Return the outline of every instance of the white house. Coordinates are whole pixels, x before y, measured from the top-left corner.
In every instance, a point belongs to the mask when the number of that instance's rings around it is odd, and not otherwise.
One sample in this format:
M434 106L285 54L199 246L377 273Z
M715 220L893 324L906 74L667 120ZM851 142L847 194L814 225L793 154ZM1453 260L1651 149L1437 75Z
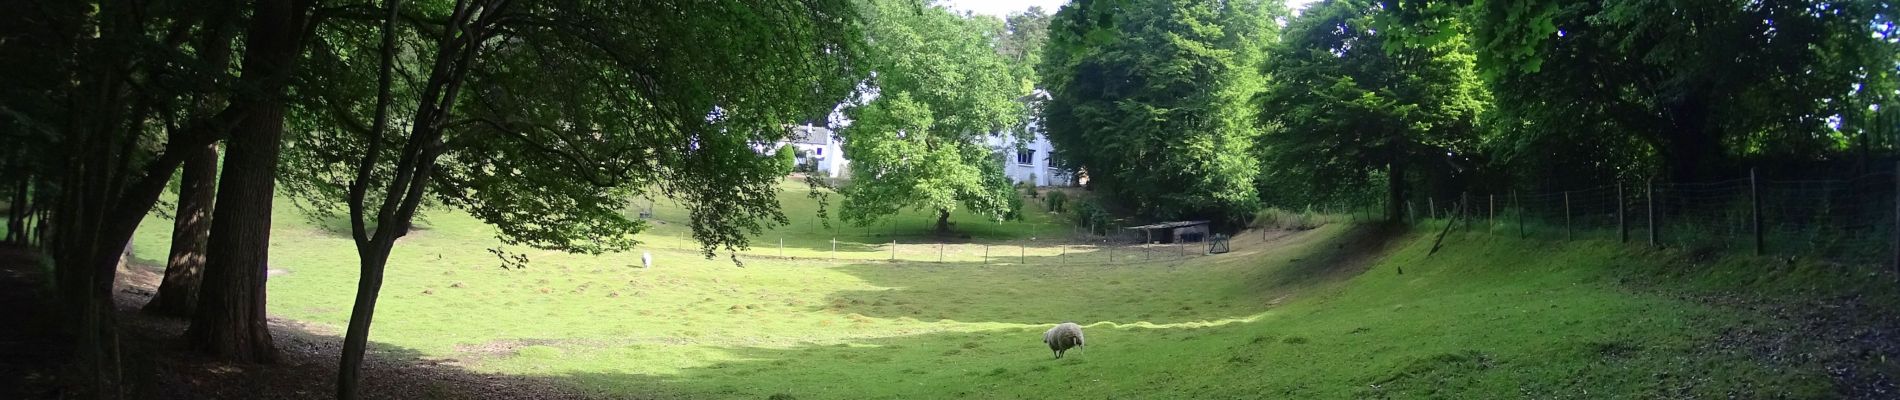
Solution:
M793 127L790 141L779 145L791 144L799 152L798 164L811 164L818 173L829 177L836 178L844 174L849 162L844 156L842 139L830 129L823 127L808 124Z
M1037 186L1072 186L1074 182L1072 173L1058 168L1054 158L1053 146L1041 132L1040 126L1032 122L1028 127L1028 131L1032 133L1032 139L1018 146L1018 138L1012 133L1006 132L990 135L987 140L989 146L999 154L1004 166L1005 175L1013 182L1030 182Z

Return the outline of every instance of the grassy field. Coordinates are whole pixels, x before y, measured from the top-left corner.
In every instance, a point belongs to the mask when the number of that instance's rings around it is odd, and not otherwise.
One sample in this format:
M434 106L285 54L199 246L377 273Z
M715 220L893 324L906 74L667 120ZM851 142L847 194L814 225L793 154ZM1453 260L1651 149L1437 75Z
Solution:
M641 270L638 252L591 257L532 251L529 268L505 269L485 249L496 246L490 229L456 212L436 212L424 229L398 243L371 338L380 354L415 354L481 371L554 377L607 397L718 398L1146 398L1479 398L1831 397L1833 387L1824 369L1810 362L1768 363L1748 351L1713 351L1733 329L1782 330L1790 322L1698 300L1679 293L1767 285L1741 274L1671 275L1644 289L1624 282L1661 265L1660 257L1604 241L1546 242L1479 233L1454 233L1451 250L1428 256L1432 235L1424 231L1384 232L1337 223L1264 241L1259 235L1241 235L1233 253L1192 259L1110 265L1050 262L1058 250L1044 240L1070 231L1039 212L1026 221L992 224L958 217L972 241L1025 245L1030 265L875 262L890 238L921 237L932 216L918 212L875 227L826 229L812 218L816 205L789 186L785 198L794 225L761 236L765 243L781 235L803 256L828 255L831 233L844 242L845 261L753 258L740 269L724 258L699 259L678 222L658 225L644 237L659 263ZM340 331L348 316L357 263L347 236L319 228L281 206L272 240L271 314ZM1085 324L1090 347L1055 361L1040 341L1041 331L1062 320ZM141 259L162 259L169 222L153 217L134 241ZM684 218L662 202L656 215L664 221Z

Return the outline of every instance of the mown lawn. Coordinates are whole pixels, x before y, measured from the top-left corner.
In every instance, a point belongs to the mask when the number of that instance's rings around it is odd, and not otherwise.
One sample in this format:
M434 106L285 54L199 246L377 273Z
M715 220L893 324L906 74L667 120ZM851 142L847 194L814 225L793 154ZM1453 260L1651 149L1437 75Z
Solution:
M1264 242L1244 234L1234 253L1184 260L1109 265L1085 262L1057 263L1054 249L1033 237L1067 233L1047 215L1001 224L961 222L975 240L1030 246L1029 264L875 262L889 237L920 237L930 217L922 212L881 227L855 228L845 261L752 257L740 268L726 258L700 259L677 223L657 226L646 236L658 266L641 270L638 253L580 256L510 248L530 255L528 268L506 269L485 249L496 246L490 230L467 216L445 211L432 214L427 228L402 241L393 257L372 339L385 356L418 355L483 371L556 377L607 397L762 398L780 394L800 398L1481 398L1830 397L1830 379L1818 366L1767 364L1746 352L1711 350L1731 328L1778 329L1788 322L1625 283L1629 274L1658 264L1646 253L1604 241L1548 242L1477 233L1454 233L1454 247L1428 257L1433 231L1380 232L1338 223ZM273 236L270 295L272 314L338 329L347 321L357 262L346 236L315 227L288 209L280 210ZM814 237L813 203L788 190L788 213L801 221L780 231L808 257L828 254L829 237ZM1085 324L1090 347L1057 361L1040 342L1041 331L1062 320ZM134 242L142 259L162 259L169 222L153 217ZM661 207L659 219L682 218Z

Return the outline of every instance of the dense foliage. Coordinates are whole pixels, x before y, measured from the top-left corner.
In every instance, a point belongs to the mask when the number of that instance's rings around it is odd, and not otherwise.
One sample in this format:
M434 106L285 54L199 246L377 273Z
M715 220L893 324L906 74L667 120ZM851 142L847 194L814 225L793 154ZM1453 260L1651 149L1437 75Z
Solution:
M1249 219L1259 204L1254 183L1258 161L1249 150L1258 132L1248 99L1265 85L1258 68L1265 47L1274 41L1277 26L1273 19L1281 14L1281 3L1269 1L1210 2L1159 0L1101 1L1081 0L1062 8L1051 21L1050 40L1038 72L1053 98L1044 109L1048 137L1065 166L1086 171L1090 186L1114 206L1148 219L1210 219L1230 228Z
M988 135L1016 125L1023 116L1023 104L1016 100L1028 93L1024 85L1012 75L1007 60L994 48L996 20L986 17L960 16L940 6L928 6L909 0L873 0L864 15L873 22L866 31L871 78L862 84L858 100L847 109L848 125L840 130L849 157L852 180L843 187L842 218L861 225L906 208L939 212L938 231L948 231L950 212L962 208L1000 220L1015 212L1014 191L992 149L983 142Z
M1410 182L1451 175L1448 166L1466 162L1479 143L1479 118L1489 103L1472 66L1472 55L1456 39L1431 46L1403 47L1385 45L1386 37L1375 27L1379 4L1362 0L1335 0L1313 5L1288 27L1281 42L1270 51L1265 70L1273 83L1260 95L1262 127L1271 131L1260 138L1262 196L1279 205L1290 206L1341 201L1361 194L1358 190L1383 180L1388 205L1404 204ZM1403 219L1404 207L1389 207L1388 219Z

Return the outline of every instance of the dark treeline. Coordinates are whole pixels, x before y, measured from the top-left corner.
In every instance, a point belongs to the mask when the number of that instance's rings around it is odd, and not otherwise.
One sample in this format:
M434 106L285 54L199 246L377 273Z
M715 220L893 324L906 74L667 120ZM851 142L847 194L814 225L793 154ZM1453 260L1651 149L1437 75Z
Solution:
M1455 198L1460 192L1551 191L1609 185L1622 181L1696 182L1743 177L1752 166L1777 174L1844 176L1880 170L1900 146L1900 23L1900 8L1891 0L1813 0L1745 2L1719 0L1591 1L1332 0L1313 3L1297 14L1249 2L1081 0L1056 13L1040 72L1054 96L1043 117L1067 167L1085 171L1106 205L1150 220L1194 217L1241 222L1261 206L1300 207L1315 204L1384 205L1388 218L1402 218L1403 202ZM1175 49L1189 40L1203 40L1204 45Z

